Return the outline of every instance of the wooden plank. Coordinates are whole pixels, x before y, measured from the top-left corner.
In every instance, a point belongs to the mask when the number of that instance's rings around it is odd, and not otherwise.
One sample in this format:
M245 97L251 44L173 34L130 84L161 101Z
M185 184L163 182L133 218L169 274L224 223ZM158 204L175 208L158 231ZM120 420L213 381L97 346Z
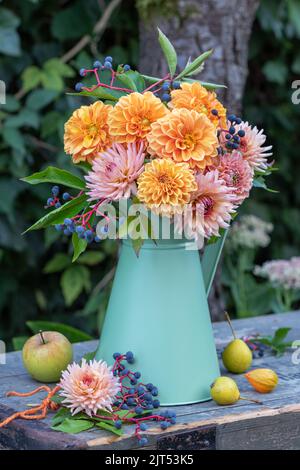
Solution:
M163 432L156 423L152 423L146 433L149 439L148 448L170 449L179 448L193 449L198 448L204 449L221 448L252 448L267 448L300 448L299 438L300 394L300 367L292 363L290 351L278 359L269 353L253 362L255 367L269 367L276 370L280 378L279 387L271 394L262 396L263 406L241 401L231 407L219 407L213 401L173 408L177 413L177 424ZM120 438L107 432L98 430L85 432L73 437L50 430L51 419L49 415L43 422L29 422L18 420L6 428L0 430L0 446L5 448L44 449L49 448L66 449L70 448L107 449L133 449L137 447L136 439L132 435L134 429L130 426L124 428L125 434ZM29 391L36 387L36 382L32 380L24 370L20 353L9 353L7 357L7 365L0 365L0 420L18 409L24 409L24 404L37 402L43 397L43 393L26 399L16 397L6 398L5 393L12 388L21 391ZM289 335L290 340L300 339L300 312L291 313L234 321L234 327L238 336L245 336L256 333L271 334L280 326L289 326L293 328ZM230 329L225 322L213 324L217 347L219 351L231 340ZM75 360L79 361L85 353L95 350L98 342L92 341L75 345ZM244 395L257 398L257 395L242 375L234 377ZM285 431L284 444L280 444L279 439L280 425ZM257 439L254 433L258 428ZM288 423L292 423L292 429ZM235 438L238 433L239 439Z

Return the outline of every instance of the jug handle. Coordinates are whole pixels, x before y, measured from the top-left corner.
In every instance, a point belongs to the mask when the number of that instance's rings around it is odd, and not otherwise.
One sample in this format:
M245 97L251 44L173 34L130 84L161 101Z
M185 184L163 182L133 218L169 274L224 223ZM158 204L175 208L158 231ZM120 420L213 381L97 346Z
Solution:
M208 298L210 291L221 254L225 241L229 229L226 229L216 242L205 246L201 261L203 276L204 284L206 292Z

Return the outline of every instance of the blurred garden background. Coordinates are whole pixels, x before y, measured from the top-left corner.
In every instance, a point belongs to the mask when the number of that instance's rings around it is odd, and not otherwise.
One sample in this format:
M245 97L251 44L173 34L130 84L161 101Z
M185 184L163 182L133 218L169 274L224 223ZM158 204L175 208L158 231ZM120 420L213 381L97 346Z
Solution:
M6 85L6 103L0 106L0 338L7 341L10 348L20 349L25 337L41 327L49 330L49 326L39 322L57 322L72 326L82 331L68 330L68 336L75 341L98 336L98 327L103 320L114 271L118 248L116 242L106 241L96 247L91 247L76 263L72 265L68 238L64 239L53 229L21 235L26 228L43 214L45 202L49 196L51 185L28 186L19 179L50 164L75 171L63 150L63 125L72 112L80 103L79 98L67 94L78 80L78 70L110 54L117 63L130 64L133 69L139 66L140 47L144 40L143 27L149 17L154 24L156 15L176 16L177 0L125 0L121 1L91 0L0 0L0 78ZM272 144L278 172L274 172L267 183L279 193L271 193L255 188L252 197L242 205L243 214L257 217L266 223L251 217L237 219L238 228L230 236L233 242L227 243L220 277L222 301L233 317L243 317L265 314L299 306L299 292L287 293L254 274L254 266L272 259L288 259L300 253L300 188L297 177L300 171L299 148L300 106L292 103L292 82L300 78L300 2L296 0L261 0L256 12L249 43L248 65L249 69L242 106L242 117L264 129L268 137L268 145ZM243 230L254 234L248 247L242 236ZM155 46L149 43L149 60L155 60ZM154 69L157 64L147 64ZM192 9L185 14L193 15Z

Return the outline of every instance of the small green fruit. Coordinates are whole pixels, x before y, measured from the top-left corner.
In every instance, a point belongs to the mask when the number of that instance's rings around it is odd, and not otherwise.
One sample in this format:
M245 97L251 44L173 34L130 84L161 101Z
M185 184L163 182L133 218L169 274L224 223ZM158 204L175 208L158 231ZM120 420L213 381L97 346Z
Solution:
M237 402L240 398L240 393L237 385L235 381L229 377L225 377L221 376L222 377L217 378L211 386L211 397L217 404L222 405L231 405Z
M244 341L240 339L235 339L229 343L223 351L222 356L223 363L226 369L230 372L239 374L244 372L248 370L252 362L252 353L250 349Z
M52 331L41 332L28 339L25 344L22 351L23 361L25 367L29 373L35 380L48 383L53 382L58 382L62 371L66 369L68 365L72 360L73 353L71 344L65 336L58 332Z

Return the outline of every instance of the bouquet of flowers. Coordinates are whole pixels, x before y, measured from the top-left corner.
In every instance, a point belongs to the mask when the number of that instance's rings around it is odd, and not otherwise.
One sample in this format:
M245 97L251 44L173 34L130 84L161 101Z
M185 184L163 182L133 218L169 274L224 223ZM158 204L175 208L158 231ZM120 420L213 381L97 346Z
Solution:
M188 63L182 71L178 72L176 51L166 36L159 29L159 42L168 64L169 73L161 78L147 76L132 70L128 64L114 67L112 57L106 57L103 63L96 61L91 69L80 69L82 83L77 83L75 87L78 96L86 96L90 103L77 108L65 125L64 143L66 153L72 158L76 173L50 167L23 180L31 184L46 182L55 184L45 207L51 210L28 230L40 229L52 225L66 236L71 236L74 248L74 260L84 251L89 243L98 242L105 237L111 236L111 224L115 223L115 238L130 237L137 253L146 237L157 238L149 222L149 213L167 218L173 223L177 233L193 239L214 241L229 225L238 207L249 195L251 188L255 186L267 189L264 178L272 171L272 163L267 162L272 146L264 146L266 139L264 133L236 116L227 112L214 91L219 85L197 81L190 77L200 72L205 61L213 51L208 51ZM125 211L120 202L129 200L138 206L138 210ZM78 194L63 193L58 185L77 190ZM142 215L140 205L147 209ZM138 235L132 233L138 228Z

